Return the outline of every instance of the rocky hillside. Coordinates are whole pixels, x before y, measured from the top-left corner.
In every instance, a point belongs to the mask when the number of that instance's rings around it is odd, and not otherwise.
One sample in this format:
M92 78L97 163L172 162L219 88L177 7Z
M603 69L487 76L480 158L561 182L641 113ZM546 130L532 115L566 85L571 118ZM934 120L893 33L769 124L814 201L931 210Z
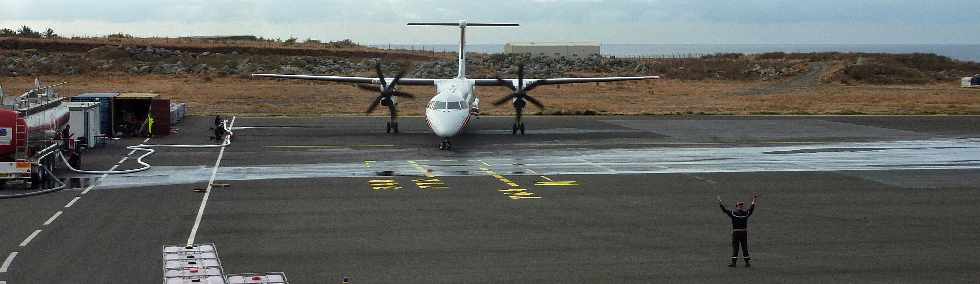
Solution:
M70 48L24 48L20 46L0 45L0 76L29 76L95 74L195 76L219 77L224 76L246 76L252 73L323 74L371 76L375 65L381 60L388 75L392 76L399 70L406 70L411 77L448 78L456 75L456 63L451 54L434 54L428 56L393 56L399 54L379 50L355 53L332 53L319 50L311 55L295 55L295 50L286 53L224 48L215 51L196 48L168 48L147 46L101 45L86 50L77 45ZM469 76L476 78L512 77L519 65L525 65L529 77L565 77L611 75L662 75L671 79L698 80L774 81L809 73L813 63L818 62L820 66L834 66L820 76L824 82L879 84L918 84L954 80L960 77L980 73L980 64L956 61L945 57L928 54L895 55L827 53L801 54L770 53L757 55L725 54L685 59L628 59L597 56L577 59L499 55L471 54L468 63Z
M256 73L370 75L379 59L329 56L258 55L235 52L225 53L208 51L196 52L150 47L134 47L102 46L82 52L52 52L38 49L0 50L0 76L70 75L100 73L118 73L134 75L185 75L236 76ZM796 74L806 67L803 61L753 60L732 60L717 58L648 60L634 59L620 59L596 56L578 59L474 54L469 56L468 69L472 77L512 76L519 65L525 65L529 77L549 77L607 75L665 75L672 78L697 80L704 79L743 80L773 80ZM430 60L411 60L383 61L387 72L395 73L400 69L408 69L408 76L421 77L446 78L454 76L457 68L456 60L439 58Z

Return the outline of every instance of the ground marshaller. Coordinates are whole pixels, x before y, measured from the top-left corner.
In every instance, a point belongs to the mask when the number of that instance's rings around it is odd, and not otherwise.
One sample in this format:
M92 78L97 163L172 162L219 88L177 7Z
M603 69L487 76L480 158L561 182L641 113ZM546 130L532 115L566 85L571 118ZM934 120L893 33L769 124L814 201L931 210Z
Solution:
M747 231L748 219L752 214L754 210L759 194L754 192L751 206L746 210L743 202L737 202L735 206L736 208L732 210L726 209L719 195L717 198L722 211L726 213L730 217L732 224L732 250L731 263L727 266L735 267L737 262L739 249L740 248L747 268L751 266L751 258L748 250Z

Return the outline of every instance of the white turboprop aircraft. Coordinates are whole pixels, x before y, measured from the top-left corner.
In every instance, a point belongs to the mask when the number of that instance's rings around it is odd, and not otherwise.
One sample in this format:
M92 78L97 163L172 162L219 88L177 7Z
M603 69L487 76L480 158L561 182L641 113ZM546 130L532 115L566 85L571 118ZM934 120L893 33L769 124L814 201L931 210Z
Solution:
M387 132L398 132L396 97L413 98L413 95L396 90L396 85L436 85L436 95L430 100L425 112L426 121L431 130L442 139L439 149L448 150L452 147L449 139L462 131L472 117L479 114L479 100L475 94L475 86L505 86L512 90L512 94L494 103L500 105L510 100L515 108L516 115L512 130L512 134L524 134L525 126L521 119L524 107L530 102L539 107L544 107L537 99L527 95L528 91L540 86L549 85L655 79L660 76L623 77L530 79L525 79L523 66L519 66L518 79L466 79L466 27L475 27L519 26L518 24L502 23L469 23L462 21L456 23L439 22L435 23L409 23L408 26L451 26L460 28L460 40L458 56L458 75L453 79L439 79L402 78L404 72L393 78L385 78L382 73L380 62L376 67L378 78L307 75L261 74L252 74L253 77L260 77L357 83L360 88L381 92L366 112L371 112L380 104L389 108L390 117L386 125Z

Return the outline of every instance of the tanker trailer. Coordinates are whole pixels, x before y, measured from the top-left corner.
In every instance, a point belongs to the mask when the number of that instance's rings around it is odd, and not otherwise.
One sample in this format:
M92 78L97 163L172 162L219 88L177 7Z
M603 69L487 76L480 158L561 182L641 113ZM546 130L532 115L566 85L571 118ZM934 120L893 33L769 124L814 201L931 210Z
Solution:
M67 83L42 86L37 80L34 88L17 97L3 97L2 88L0 94L3 104L0 108L0 183L19 180L29 183L31 187L37 187L49 181L51 171L58 160L58 151L62 152L75 167L79 166L80 158L76 152L74 140L67 126L69 111L62 98L55 92L53 88Z

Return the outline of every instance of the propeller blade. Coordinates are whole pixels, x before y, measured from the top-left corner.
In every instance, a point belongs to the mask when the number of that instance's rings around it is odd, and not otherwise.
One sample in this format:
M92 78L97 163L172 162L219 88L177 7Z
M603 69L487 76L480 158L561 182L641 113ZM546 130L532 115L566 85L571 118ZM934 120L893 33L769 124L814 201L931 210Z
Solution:
M518 66L518 85L517 89L519 90L523 90L524 88L524 66L523 64Z
M517 89L512 83L512 82L496 77L496 79L500 85L502 85L516 92L517 90Z
M393 94L392 95L399 97L409 98L414 99L415 97L416 96L410 93L399 91L395 91L391 93Z
M393 93L397 91L395 90L396 86L403 76L404 76L405 72L404 70L401 70L393 79L382 91L382 93L389 96L394 94Z
M380 99L381 100L383 96L378 96L380 97L376 97L375 99L369 107L366 113L372 113L377 107L380 103Z
M380 89L376 86L367 84L358 84L355 86L361 89L373 92L378 92L379 90Z
M515 97L516 97L516 94L513 93L509 95L494 102L492 103L496 106L498 106L503 104L511 100Z
M402 70L396 75L390 85L393 88L403 77L406 73L406 70Z
M385 89L387 89L388 85L384 77L381 64L382 63L378 62L375 67L376 72L379 79L382 87Z
M543 110L544 106L541 102L534 98L528 95L525 95L524 98L539 108Z

